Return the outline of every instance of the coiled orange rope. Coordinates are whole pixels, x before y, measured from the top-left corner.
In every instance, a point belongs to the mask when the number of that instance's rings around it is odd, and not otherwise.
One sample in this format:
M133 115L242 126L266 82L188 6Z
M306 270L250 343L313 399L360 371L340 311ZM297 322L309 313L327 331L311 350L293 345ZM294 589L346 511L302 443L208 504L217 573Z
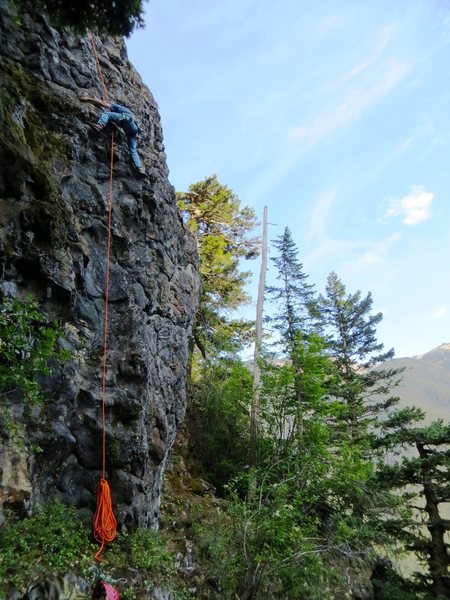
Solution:
M110 490L108 482L103 477L100 481L97 492L97 509L94 517L93 528L93 534L96 541L100 543L101 546L94 558L99 561L101 560L101 554L104 548L106 542L110 542L114 540L117 530L117 522L113 512Z
M109 484L106 480L106 420L105 409L108 342L108 320L110 273L110 268L113 192L114 145L114 131L111 138L111 151L109 185L108 216L108 232L105 271L105 305L104 328L104 344L102 378L102 476L97 491L97 508L94 516L93 527L94 538L102 545L95 556L96 560L101 561L101 555L106 542L111 542L115 538L117 530L117 522L113 512L112 502ZM109 101L108 92L104 80L102 71L97 54L94 37L90 32L90 37L99 75L104 91L105 99Z

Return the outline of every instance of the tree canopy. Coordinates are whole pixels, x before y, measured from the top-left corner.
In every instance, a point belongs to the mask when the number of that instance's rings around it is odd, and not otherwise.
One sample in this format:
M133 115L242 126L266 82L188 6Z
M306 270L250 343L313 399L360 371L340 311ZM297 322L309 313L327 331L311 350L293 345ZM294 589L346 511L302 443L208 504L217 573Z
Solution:
M257 257L259 250L259 239L250 235L256 224L256 219L253 209L245 206L241 207L240 200L231 189L218 181L217 176L213 175L189 187L188 191L177 193L178 202L186 225L195 238L199 255L199 268L202 284L202 292L194 332L195 343L204 357L213 350L225 349L239 345L249 328L249 324L229 316L231 313L249 300L244 288L251 274L240 268L240 260Z
M54 24L60 26L69 26L78 32L83 33L90 29L109 35L126 36L130 35L135 28L143 26L143 0L95 0L73 0L69 2L62 0L36 0L35 7L49 16ZM18 0L20 8L26 6L25 0Z

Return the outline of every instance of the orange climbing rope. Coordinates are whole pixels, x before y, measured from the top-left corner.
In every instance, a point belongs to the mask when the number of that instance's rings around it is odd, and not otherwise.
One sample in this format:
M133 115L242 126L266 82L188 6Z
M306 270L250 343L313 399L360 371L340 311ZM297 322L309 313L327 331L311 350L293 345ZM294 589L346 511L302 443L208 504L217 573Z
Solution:
M101 83L103 88L104 96L106 101L109 102L109 96L107 88L104 79L103 74L99 60L95 42L95 39L91 31L90 33L90 40L93 51L94 56L96 61L97 69Z
M93 524L93 531L94 537L101 545L95 556L96 560L101 561L101 552L102 554L106 542L110 542L114 540L117 532L117 522L113 512L112 503L109 485L106 479L102 478L99 484L97 494L97 507Z
M102 375L102 476L98 486L97 495L97 508L94 516L93 529L94 538L102 545L94 557L99 561L106 542L110 542L115 538L117 530L117 522L113 512L111 496L109 485L106 479L106 416L105 412L108 344L108 319L110 276L110 268L113 192L114 146L114 131L111 137L111 151L109 185L108 214L108 232L105 271L105 304L104 327L104 345ZM90 32L90 39L104 93L105 100L109 102L109 97L97 53L94 36Z

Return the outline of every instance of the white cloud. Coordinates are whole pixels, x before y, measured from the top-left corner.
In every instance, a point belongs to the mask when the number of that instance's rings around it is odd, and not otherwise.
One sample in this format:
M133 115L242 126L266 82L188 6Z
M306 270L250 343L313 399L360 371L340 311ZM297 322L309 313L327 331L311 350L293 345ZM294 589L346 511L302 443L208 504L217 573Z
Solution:
M361 266L375 265L383 262L383 258L378 254L374 252L366 252L360 259L358 263Z
M433 193L427 191L421 186L412 187L412 190L410 194L392 202L392 206L386 211L386 217L403 216L402 222L406 225L415 225L431 217L431 213L430 209L434 197Z
M438 319L444 317L447 313L448 312L447 307L440 307L431 314L431 318L434 319Z

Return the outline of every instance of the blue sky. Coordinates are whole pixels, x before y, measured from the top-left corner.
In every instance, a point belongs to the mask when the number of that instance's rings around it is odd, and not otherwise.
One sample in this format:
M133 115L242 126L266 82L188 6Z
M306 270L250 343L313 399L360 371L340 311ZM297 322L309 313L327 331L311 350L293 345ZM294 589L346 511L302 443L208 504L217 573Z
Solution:
M420 354L450 340L450 285L448 252L450 235L450 2L446 0L321 0L315 3L305 0L152 0L146 4L146 26L127 41L129 57L158 102L161 115L171 183L179 190L214 173L262 218L263 205L268 205L269 240L281 234L285 226L290 228L306 273L322 293L329 271L336 271L350 291L373 292L374 310L385 314L378 335L387 348L394 347L398 357ZM242 314L251 318L256 302L259 261L249 264L255 274L249 290L255 300ZM268 280L275 274L269 265Z

